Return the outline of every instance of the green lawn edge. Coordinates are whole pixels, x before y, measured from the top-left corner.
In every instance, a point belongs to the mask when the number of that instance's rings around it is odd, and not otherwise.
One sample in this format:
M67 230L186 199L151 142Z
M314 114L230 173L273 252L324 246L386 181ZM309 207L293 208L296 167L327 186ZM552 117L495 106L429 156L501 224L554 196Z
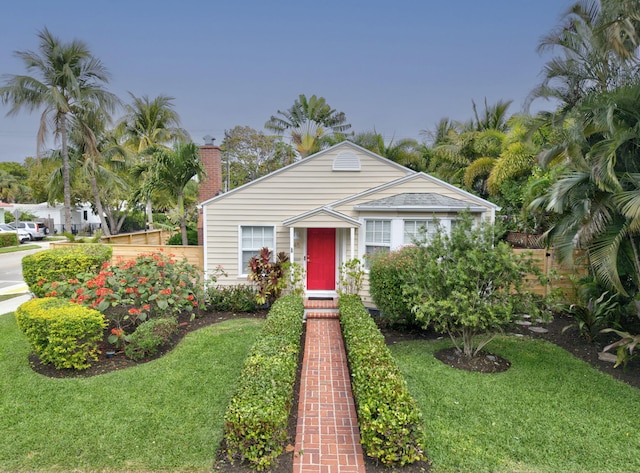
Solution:
M223 416L246 356L264 321L259 319L236 319L206 327L187 335L172 352L157 360L123 370L89 378L50 379L34 372L28 365L29 346L17 327L13 314L0 315L0 333L4 334L0 348L0 393L0 431L4 440L0 443L0 472L125 471L146 471L199 472L210 471L223 435Z
M546 473L609 472L627 473L640 470L640 433L639 429L640 391L597 370L558 347L546 341L501 336L488 347L490 351L510 360L513 366L505 372L494 374L471 373L448 367L433 356L437 350L451 345L449 341L428 342L416 341L398 343L390 348L424 416L426 453L432 462L434 473L464 472Z

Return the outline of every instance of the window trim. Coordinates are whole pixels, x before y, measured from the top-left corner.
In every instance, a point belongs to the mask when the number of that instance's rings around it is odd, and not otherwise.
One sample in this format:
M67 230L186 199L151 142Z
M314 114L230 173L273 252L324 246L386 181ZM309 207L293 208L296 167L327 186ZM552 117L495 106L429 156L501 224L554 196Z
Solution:
M273 224L255 223L251 224L242 224L238 225L238 240L237 251L238 277L248 277L248 273L243 265L243 253L245 250L243 246L243 229L251 227L271 228L273 232L273 246L268 246L272 251L275 256L277 246L276 235L277 226ZM264 245L257 249L258 250L264 246Z

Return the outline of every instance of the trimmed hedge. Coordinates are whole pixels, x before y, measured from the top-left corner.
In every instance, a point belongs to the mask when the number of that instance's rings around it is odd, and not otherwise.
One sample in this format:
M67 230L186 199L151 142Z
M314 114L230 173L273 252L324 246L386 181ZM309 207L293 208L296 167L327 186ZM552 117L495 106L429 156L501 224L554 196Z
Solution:
M47 364L51 363L58 369L70 368L80 370L90 367L89 360L97 360L98 343L103 337L103 331L107 325L103 315L99 312L58 298L37 298L26 302L19 306L15 312L16 321L19 328L23 332L42 363Z
M287 440L287 432L288 420L294 397L294 388L299 358L303 325L304 304L300 296L288 295L280 298L273 304L259 338L251 349L239 379L239 384L225 414L225 432L226 452L230 461L248 462L250 467L257 470L268 468L276 457L282 453Z
M103 264L111 260L112 254L112 248L106 245L98 244L85 244L77 246L57 248L46 250L30 255L25 256L22 261L23 277L29 288L38 298L46 295L42 284L49 282L59 282L74 278L81 273L90 273L97 274Z
M0 234L0 248L8 247L13 246L18 246L19 244L18 237L17 233L3 232L1 233Z
M425 459L423 451L423 427L422 415L415 401L411 396L405 381L385 342L382 334L358 297L354 295L343 295L339 300L339 309L343 335L351 372L352 388L357 408L357 413L362 445L366 454L386 465L404 465Z
M407 276L412 270L410 264L417 250L415 246L406 246L396 251L375 253L370 260L369 281L370 285L369 289L373 302L380 311L381 317L393 325L418 325L414 314L411 310L410 303L403 294L403 286L406 282Z

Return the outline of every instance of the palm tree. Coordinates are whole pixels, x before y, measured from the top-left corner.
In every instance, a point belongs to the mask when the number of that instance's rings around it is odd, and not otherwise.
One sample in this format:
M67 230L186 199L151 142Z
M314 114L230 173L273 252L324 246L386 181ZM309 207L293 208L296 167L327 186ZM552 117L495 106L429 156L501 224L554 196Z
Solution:
M331 108L323 97L317 97L313 94L309 99L302 93L295 101L292 107L284 111L278 110L276 117L272 115L265 125L266 129L273 131L279 135L284 135L285 131L289 133L293 144L302 158L319 151L323 146L323 140L332 136L345 134L352 126L346 122L346 115Z
M424 147L414 139L406 138L396 141L392 138L387 145L385 144L384 137L375 131L371 132L364 132L356 134L351 140L356 144L366 149L397 163L417 171L425 171Z
M10 203L15 202L16 197L21 194L21 185L17 178L13 175L5 171L0 169L0 201L4 201Z
M560 258L571 261L573 250L577 248L586 250L595 274L604 284L624 294L632 288L636 292L640 281L640 256L638 249L640 234L640 162L637 157L640 141L637 131L640 127L640 83L586 97L572 115L575 126L566 136L565 143L542 156L548 160L561 160L564 171L546 194L533 202L533 206L554 212L559 215L558 221L548 232L549 239L559 250ZM624 276L631 279L632 283L625 282Z
M188 134L181 126L181 121L173 103L174 98L166 95L160 95L152 99L147 96L137 97L130 93L133 102L125 106L126 111L125 115L119 122L116 128L116 133L122 137L124 145L141 160L152 158L153 154L147 152L148 149L161 148L169 150L172 143L189 140ZM149 226L153 226L152 198L150 194L143 196L146 200L146 212Z
M43 107L38 134L38 149L42 149L49 125L54 125L53 135L60 139L64 188L64 208L65 216L64 227L68 232L71 228L71 191L70 170L67 135L71 120L88 106L95 106L110 112L114 110L118 102L117 98L102 87L108 82L108 73L100 60L93 56L83 42L75 40L69 43L63 43L45 28L37 34L40 41L39 52L27 51L19 51L15 53L25 64L27 71L36 75L5 75L5 85L0 88L0 95L3 103L12 105L7 115L14 115L24 108L31 112Z
M145 182L142 191L148 195L155 191L159 191L173 199L176 205L181 231L183 245L188 245L187 228L186 222L187 214L185 206L185 190L194 177L201 181L205 171L201 161L199 149L194 143L177 143L171 151L159 147L147 149L153 154L153 159L139 168L137 173L149 171L149 177Z
M560 102L559 112L561 116L579 104L582 99L592 92L599 92L611 90L633 79L637 72L637 59L636 52L639 42L639 34L640 6L636 0L580 0L567 9L559 26L540 41L538 51L542 53L560 49L560 54L548 61L543 69L544 80L528 95L527 106L539 98L553 99Z

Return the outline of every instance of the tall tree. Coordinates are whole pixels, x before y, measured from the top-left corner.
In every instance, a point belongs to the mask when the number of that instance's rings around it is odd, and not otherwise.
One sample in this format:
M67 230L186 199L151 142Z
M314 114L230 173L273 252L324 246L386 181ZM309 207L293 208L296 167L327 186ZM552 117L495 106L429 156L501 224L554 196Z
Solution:
M185 206L185 190L189 184L195 178L201 181L205 171L201 161L199 148L193 143L177 143L171 151L163 148L149 148L147 152L152 152L153 159L138 169L138 173L148 171L148 178L145 182L143 192L149 195L154 191L160 191L174 200L180 225L183 245L188 245L187 226L187 210Z
M580 0L570 6L563 15L560 24L548 34L543 37L538 46L540 52L558 51L559 53L547 62L543 70L544 79L531 93L528 98L528 104L539 98L552 99L559 102L560 117L579 104L582 99L591 93L611 90L633 79L637 72L636 50L639 44L640 6L638 0Z
M122 137L124 145L140 160L152 159L153 154L145 151L151 148L163 148L170 151L171 145L181 140L185 141L189 140L188 134L181 126L181 120L174 106L173 97L161 95L151 99L147 96L137 97L130 92L132 102L125 106L125 115L119 122L116 128L116 133ZM146 212L149 226L153 225L152 195L145 195L146 203ZM147 175L141 175L144 180Z
M364 132L356 134L352 139L353 142L366 149L397 163L417 171L425 171L424 146L413 139L406 138L396 141L393 138L386 144L383 136L374 130L373 132Z
M63 43L45 28L38 33L39 42L39 52L29 51L18 51L15 55L22 60L28 72L35 75L5 75L5 85L0 88L0 95L3 103L11 105L8 115L14 115L24 108L31 112L43 107L38 134L38 149L42 147L49 128L52 124L54 136L60 140L64 187L64 196L65 230L71 230L71 189L70 170L67 135L71 120L90 104L111 112L118 103L117 98L103 87L108 81L108 72L99 59L92 55L85 43L75 40L68 43Z
M224 139L221 148L223 159L227 164L227 169L222 172L229 186L228 190L240 186L294 162L296 155L294 150L289 144L279 141L276 137L267 135L248 126L237 126L230 130L226 130Z
M271 116L265 125L266 129L281 135L289 133L291 141L302 158L306 157L322 149L324 140L334 135L347 133L351 126L347 121L344 113L331 108L326 102L325 98L313 95L308 98L302 93L290 108L284 111L278 110L277 115Z

